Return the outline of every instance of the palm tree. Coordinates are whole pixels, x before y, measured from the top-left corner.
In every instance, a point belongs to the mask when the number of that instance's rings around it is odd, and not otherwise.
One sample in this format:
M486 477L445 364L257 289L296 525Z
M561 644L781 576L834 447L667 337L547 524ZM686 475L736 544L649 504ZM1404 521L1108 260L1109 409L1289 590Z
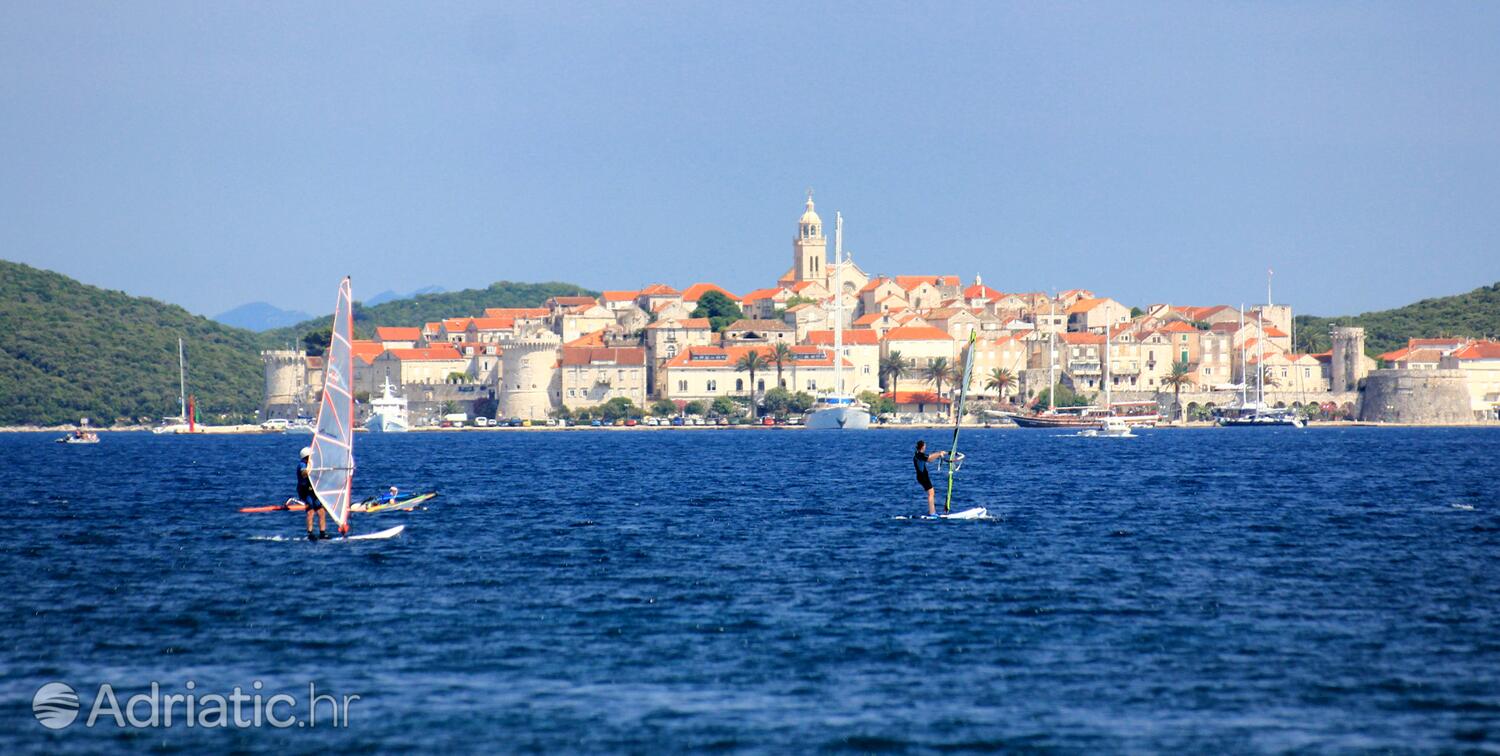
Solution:
M772 348L770 361L775 364L777 385L784 386L782 379L784 364L792 360L792 351L790 346L784 342L777 342Z
M903 358L900 352L893 350L880 360L879 373L883 388L890 392L894 392L900 379L905 377L911 365Z
M749 371L750 383L749 389L752 417L759 417L755 399L756 383L756 373L769 368L769 363L758 350L753 350L746 353L735 365L735 370L740 372Z
M948 382L955 382L957 378L956 370L945 357L939 357L932 360L928 367L924 369L923 374L927 381L934 384L936 392L940 398L943 394L943 383Z
M993 368L990 373L985 385L986 390L994 390L997 395L997 399L1003 400L1005 391L1015 383L1014 377L1010 370L1003 368Z
M1183 387L1191 385L1195 382L1186 359L1173 363L1170 374L1162 378L1163 386L1172 386L1174 393L1174 412L1180 413L1180 392Z
M1274 368L1271 366L1266 366L1263 370L1263 386L1270 387L1279 387L1279 382L1274 373Z

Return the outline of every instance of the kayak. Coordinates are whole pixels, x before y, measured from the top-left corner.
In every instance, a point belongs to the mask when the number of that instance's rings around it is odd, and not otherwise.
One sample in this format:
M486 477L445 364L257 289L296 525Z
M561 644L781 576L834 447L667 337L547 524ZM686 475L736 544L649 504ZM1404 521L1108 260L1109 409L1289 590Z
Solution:
M296 499L289 499L281 504L277 505L242 507L238 511L242 513L256 513L280 511L305 511L306 505Z
M360 511L366 513L376 513L394 511L410 511L417 506L430 500L436 496L437 492L430 492L406 499L384 504L366 504L361 508L357 504L353 511Z

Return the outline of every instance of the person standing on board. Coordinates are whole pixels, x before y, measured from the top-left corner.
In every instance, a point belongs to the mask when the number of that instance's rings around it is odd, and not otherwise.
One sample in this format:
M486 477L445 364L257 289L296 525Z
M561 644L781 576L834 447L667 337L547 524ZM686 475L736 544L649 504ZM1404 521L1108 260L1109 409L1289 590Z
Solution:
M386 504L395 504L399 498L399 490L397 486L390 486L390 487L387 493L379 498L378 503L383 505Z
M918 483L925 489L927 500L928 516L935 516L935 488L929 477L928 464L946 456L946 451L940 451L930 454L925 453L926 445L924 440L919 440L916 445L913 461Z
M309 540L327 539L326 526L327 513L317 496L310 480L311 455L312 451L310 447L305 447L301 450L299 464L297 470L297 498L306 505L306 525ZM317 534L313 532L314 515L317 514L319 527Z

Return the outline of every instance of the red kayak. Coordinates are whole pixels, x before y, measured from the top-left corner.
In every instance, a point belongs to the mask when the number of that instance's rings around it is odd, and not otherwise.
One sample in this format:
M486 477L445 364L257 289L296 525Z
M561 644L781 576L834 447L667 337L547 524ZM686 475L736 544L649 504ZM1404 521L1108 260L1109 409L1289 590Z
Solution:
M305 511L306 505L295 499L289 499L285 503L277 505L246 507L240 508L238 512L245 513L257 513L281 511Z

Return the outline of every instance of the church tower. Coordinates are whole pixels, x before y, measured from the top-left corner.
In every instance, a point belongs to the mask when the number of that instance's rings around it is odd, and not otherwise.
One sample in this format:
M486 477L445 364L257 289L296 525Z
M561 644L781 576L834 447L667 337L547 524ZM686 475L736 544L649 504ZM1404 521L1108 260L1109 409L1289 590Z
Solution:
M826 240L821 219L815 211L811 191L809 191L805 207L805 211L799 220L797 234L794 240L794 257L793 274L795 282L814 281L826 285L829 273L826 269Z

